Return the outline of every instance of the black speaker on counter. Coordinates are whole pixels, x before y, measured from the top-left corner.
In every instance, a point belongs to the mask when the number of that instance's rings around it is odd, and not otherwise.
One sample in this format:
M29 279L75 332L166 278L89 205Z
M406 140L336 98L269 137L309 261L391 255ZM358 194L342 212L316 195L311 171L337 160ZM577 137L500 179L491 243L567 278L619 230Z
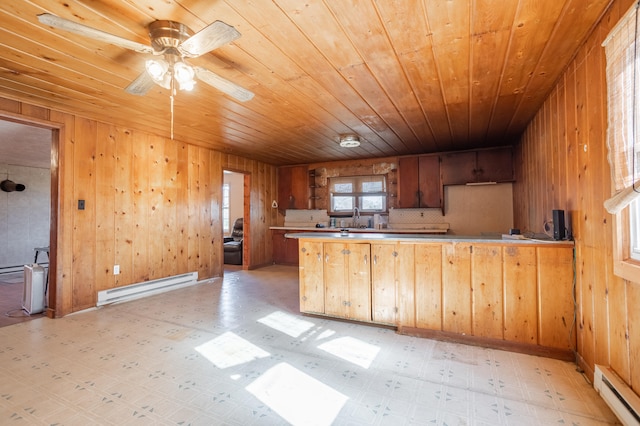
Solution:
M554 240L562 240L566 239L566 232L564 210L553 210L553 236Z

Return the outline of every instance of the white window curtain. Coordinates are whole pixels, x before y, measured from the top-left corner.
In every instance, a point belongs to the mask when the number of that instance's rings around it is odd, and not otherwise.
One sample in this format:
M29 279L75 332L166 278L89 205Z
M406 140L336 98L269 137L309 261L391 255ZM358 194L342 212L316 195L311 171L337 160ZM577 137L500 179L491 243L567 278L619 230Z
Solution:
M608 157L615 191L614 195L603 204L609 213L616 214L640 195L640 173L637 152L640 152L638 140L640 140L639 123L638 115L640 111L640 70L637 57L640 56L640 45L636 46L637 16L638 4L635 4L612 30L603 43L606 56L606 74L608 98L607 102L608 120L607 137Z

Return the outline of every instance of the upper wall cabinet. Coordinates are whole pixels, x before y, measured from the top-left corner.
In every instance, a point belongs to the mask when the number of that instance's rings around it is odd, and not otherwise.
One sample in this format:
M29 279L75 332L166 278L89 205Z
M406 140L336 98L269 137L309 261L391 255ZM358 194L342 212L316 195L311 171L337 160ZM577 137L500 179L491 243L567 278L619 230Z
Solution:
M398 208L436 208L441 207L440 163L438 155L423 156L401 157L398 161Z
M443 185L454 185L471 183L494 182L507 182L514 181L513 156L513 152L511 147L503 147L477 151L446 154L441 156L440 172Z
M278 203L279 209L283 211L287 209L308 209L310 199L308 170L307 166L293 166L291 167L280 167L278 170Z

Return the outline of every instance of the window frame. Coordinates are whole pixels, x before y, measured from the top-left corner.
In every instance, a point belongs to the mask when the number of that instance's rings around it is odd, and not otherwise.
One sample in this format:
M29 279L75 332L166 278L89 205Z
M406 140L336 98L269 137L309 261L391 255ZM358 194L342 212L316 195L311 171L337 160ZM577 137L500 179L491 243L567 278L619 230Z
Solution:
M230 213L230 184L226 183L223 183L222 190L222 211L221 217L223 225L223 232L225 235L231 233L230 217L229 219Z
M389 208L387 186L387 175L379 175L336 176L328 178L328 192L329 198L328 209L328 213L335 215L342 215L351 213L356 206L360 213L368 214L383 213L387 213ZM381 197L384 204L384 208L379 210L375 209L364 209L362 206L363 197ZM334 203L334 196L349 197L353 199L352 204L354 207L348 210L335 210ZM382 181L384 190L375 192L362 191L362 184L367 182ZM337 182L351 183L356 190L352 192L344 193L333 191L333 185Z
M614 227L613 231L614 241L614 249L613 253L614 263L614 274L617 276L629 281L640 283L640 261L636 260L631 257L630 224L631 215L630 214L630 207L626 207L619 213L614 216Z

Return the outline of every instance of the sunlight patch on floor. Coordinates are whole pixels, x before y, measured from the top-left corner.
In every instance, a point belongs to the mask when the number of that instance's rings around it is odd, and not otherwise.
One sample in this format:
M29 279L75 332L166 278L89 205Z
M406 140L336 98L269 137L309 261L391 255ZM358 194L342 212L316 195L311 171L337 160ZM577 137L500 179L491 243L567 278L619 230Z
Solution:
M347 336L334 339L323 344L317 347L344 360L345 360L364 368L369 368L380 350L380 347L372 345L355 338Z
M280 363L269 369L260 377L246 387L248 391L292 425L299 425L312 426L331 425L348 399L348 397L286 363Z
M231 332L226 332L218 337L207 342L194 349L219 368L223 369L252 361L258 359L268 357L270 354L257 346Z
M281 311L277 311L257 320L259 322L292 337L296 338L313 328L314 324L309 321L303 320L290 314L285 313Z

